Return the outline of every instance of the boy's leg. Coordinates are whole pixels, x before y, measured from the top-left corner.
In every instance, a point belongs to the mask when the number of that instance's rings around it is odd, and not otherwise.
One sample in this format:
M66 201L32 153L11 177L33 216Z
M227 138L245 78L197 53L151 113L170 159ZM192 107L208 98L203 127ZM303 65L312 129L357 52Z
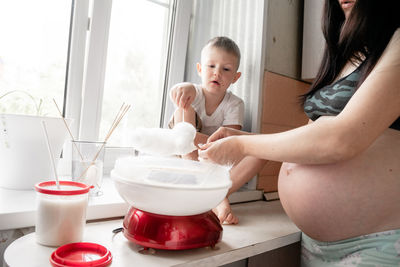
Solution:
M231 209L229 201L227 197L217 206L217 207L213 209L213 211L217 216L221 223L232 224L237 224L239 220L238 219L233 213Z
M197 128L196 121L196 113L194 109L190 106L185 110L181 108L177 108L174 113L173 122L174 120L174 125L175 125L180 122L184 121L189 123L193 125L196 129Z
M200 143L205 143L208 137L209 136L199 133L202 124L200 119L194 109L191 106L185 110L181 108L178 108L175 110L173 118L169 125L170 128L172 128L178 123L184 121L191 124L195 127L197 131L194 143L196 146ZM194 160L198 160L198 154L197 150L194 150L194 151L186 155L182 156L182 158Z
M244 158L230 170L230 175L232 182L232 186L228 192L227 197L232 193L236 191L241 187L248 181L261 171L265 164L268 161L249 156ZM226 197L213 211L221 221L230 224L237 224L239 220L233 213L231 210L229 202Z

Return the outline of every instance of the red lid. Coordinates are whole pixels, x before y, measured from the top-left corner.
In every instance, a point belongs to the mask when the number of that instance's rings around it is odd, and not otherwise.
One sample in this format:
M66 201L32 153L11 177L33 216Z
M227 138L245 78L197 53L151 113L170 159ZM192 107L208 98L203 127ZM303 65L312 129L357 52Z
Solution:
M57 267L61 267L72 266L70 267L79 266L104 267L112 263L112 256L110 251L102 245L94 243L82 242L76 243L70 243L62 246L57 249L51 254L50 261L51 265Z
M44 194L59 195L78 195L88 193L91 187L93 187L82 183L71 181L59 181L61 187L62 186L67 186L71 188L65 189L66 188L60 189L55 188L57 182L53 181L45 181L47 182L42 182L35 185L35 189L36 191ZM51 188L48 187L53 187Z

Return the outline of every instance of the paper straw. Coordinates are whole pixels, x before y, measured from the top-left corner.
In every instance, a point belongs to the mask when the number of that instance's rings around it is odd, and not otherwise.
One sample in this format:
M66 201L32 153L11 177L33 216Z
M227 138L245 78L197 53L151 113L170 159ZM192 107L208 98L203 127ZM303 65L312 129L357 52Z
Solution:
M53 155L50 144L47 130L45 121L42 120L42 124L45 136L47 146L48 150L51 160L54 173L56 182L57 189L60 190L60 186L58 177L56 169L56 167Z

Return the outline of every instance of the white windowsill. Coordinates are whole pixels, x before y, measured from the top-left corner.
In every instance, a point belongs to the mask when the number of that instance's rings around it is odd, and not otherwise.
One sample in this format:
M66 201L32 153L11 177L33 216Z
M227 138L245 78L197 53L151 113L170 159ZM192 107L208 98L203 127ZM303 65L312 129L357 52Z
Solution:
M36 192L33 190L12 190L0 188L0 230L13 229L35 226L36 202L35 204ZM87 220L103 219L122 216L127 212L128 206L125 202L119 195L115 189L112 180L109 178L104 178L102 186L103 195L96 197L90 197L87 213Z
M36 202L35 204L36 192L33 190L12 190L0 188L0 230L16 229L34 226L35 224ZM103 194L98 197L91 197L89 200L89 204L87 214L87 220L96 220L120 217L125 215L129 207L127 203L120 197L114 186L113 181L109 178L104 178L103 181L102 188ZM229 197L231 203L245 202L248 201L259 200L263 198L262 192L255 190L241 190L234 193Z

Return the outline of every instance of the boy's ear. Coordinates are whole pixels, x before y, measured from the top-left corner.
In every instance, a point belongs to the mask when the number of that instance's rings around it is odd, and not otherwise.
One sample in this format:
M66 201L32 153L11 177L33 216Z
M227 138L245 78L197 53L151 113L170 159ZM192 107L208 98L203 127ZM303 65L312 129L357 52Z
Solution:
M198 75L201 76L201 65L202 64L198 63L196 65Z
M234 80L233 78L232 84L234 84L241 76L241 72L237 72L235 75Z

